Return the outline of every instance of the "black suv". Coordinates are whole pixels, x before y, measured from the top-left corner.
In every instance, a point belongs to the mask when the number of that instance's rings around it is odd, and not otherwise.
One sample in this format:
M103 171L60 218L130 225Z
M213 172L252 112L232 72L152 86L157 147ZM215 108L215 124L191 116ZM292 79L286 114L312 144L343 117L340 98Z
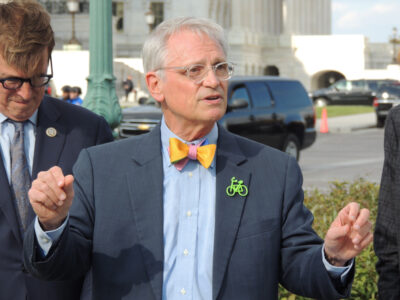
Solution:
M296 80L277 77L247 77L234 77L230 79L228 90L228 105L226 115L218 122L226 129L237 134L271 146L286 152L298 159L300 150L312 145L316 138L315 123L315 114L312 103L301 83ZM139 106L123 109L123 119L118 132L122 138L146 132L152 129L161 120L161 110L153 106Z
M317 90L311 93L310 96L316 106L335 105L372 105L378 90L382 85L395 84L399 82L397 80L385 79L371 79L349 80L343 79L336 82L327 88Z

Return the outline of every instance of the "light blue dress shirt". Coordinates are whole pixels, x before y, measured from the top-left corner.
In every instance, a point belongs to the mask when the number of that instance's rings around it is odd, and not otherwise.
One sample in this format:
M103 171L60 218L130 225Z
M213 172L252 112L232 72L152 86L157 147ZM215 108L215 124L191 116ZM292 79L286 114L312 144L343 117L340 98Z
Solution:
M14 137L15 129L14 125L6 121L7 117L0 113L0 141L1 153L8 180L10 184L11 177L10 173L11 167L10 147ZM32 175L33 160L35 144L36 136L37 111L29 118L29 122L24 123L24 148L26 156L30 174Z
M216 124L209 134L202 139L190 142L184 141L169 130L163 119L161 123L161 135L164 177L163 189L164 227L164 259L163 282L163 299L191 299L196 300L212 298L212 279L214 244L216 181L215 157L210 167L206 169L197 161L189 160L185 167L179 172L170 162L168 149L169 145L169 138L177 138L188 144L199 144L206 138L209 144L216 144L218 137L218 129Z

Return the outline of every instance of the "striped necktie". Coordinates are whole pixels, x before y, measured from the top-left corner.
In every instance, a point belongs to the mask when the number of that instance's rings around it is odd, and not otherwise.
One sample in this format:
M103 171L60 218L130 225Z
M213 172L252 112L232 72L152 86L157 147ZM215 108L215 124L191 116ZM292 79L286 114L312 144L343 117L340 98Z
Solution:
M12 120L8 120L15 128L15 132L12 143L10 148L11 166L11 187L18 212L23 230L24 232L28 224L29 205L28 191L31 185L31 178L29 172L29 168L26 157L24 149L24 122L17 122Z

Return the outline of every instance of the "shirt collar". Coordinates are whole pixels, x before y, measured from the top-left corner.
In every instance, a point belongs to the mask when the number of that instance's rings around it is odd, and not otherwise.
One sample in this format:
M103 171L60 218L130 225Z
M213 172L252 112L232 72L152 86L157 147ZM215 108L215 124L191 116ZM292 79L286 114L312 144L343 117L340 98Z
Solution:
M36 109L34 113L32 115L28 120L36 127L37 121L38 110ZM1 113L0 114L0 135L1 133L4 122L8 119L8 117Z
M205 138L206 140L207 138L208 144L217 144L218 136L218 127L216 123L214 125L211 131L206 135L205 136L198 139L190 142L186 141L179 137L171 131L168 127L165 122L164 116L163 115L161 122L161 138L163 154L164 152L168 158L169 157L168 153L169 141L170 138L176 138L188 144L196 144L204 140ZM210 167L214 167L215 163L215 156L214 159Z
M36 125L37 121L37 118L38 110L36 109L32 116L28 119L33 125ZM1 124L9 118L7 117L1 113L0 114L0 124Z

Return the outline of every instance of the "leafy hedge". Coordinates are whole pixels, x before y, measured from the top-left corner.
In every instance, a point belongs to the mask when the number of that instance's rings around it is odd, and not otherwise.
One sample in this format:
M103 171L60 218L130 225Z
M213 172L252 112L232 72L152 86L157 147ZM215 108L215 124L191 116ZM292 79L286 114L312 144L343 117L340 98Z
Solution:
M322 193L317 189L310 191L305 191L305 195L304 204L311 210L315 217L313 228L323 238L330 225L341 209L350 202L354 201L360 203L361 207L369 208L371 213L370 219L374 223L376 219L379 187L377 184L368 182L363 179L359 179L351 183L347 182L332 182L330 191ZM350 299L358 299L363 300L372 299L376 299L377 293L377 284L378 276L375 269L376 259L372 244L367 248L356 258L356 272ZM284 300L302 300L307 298L294 295L289 292L282 287L279 288L279 299Z

